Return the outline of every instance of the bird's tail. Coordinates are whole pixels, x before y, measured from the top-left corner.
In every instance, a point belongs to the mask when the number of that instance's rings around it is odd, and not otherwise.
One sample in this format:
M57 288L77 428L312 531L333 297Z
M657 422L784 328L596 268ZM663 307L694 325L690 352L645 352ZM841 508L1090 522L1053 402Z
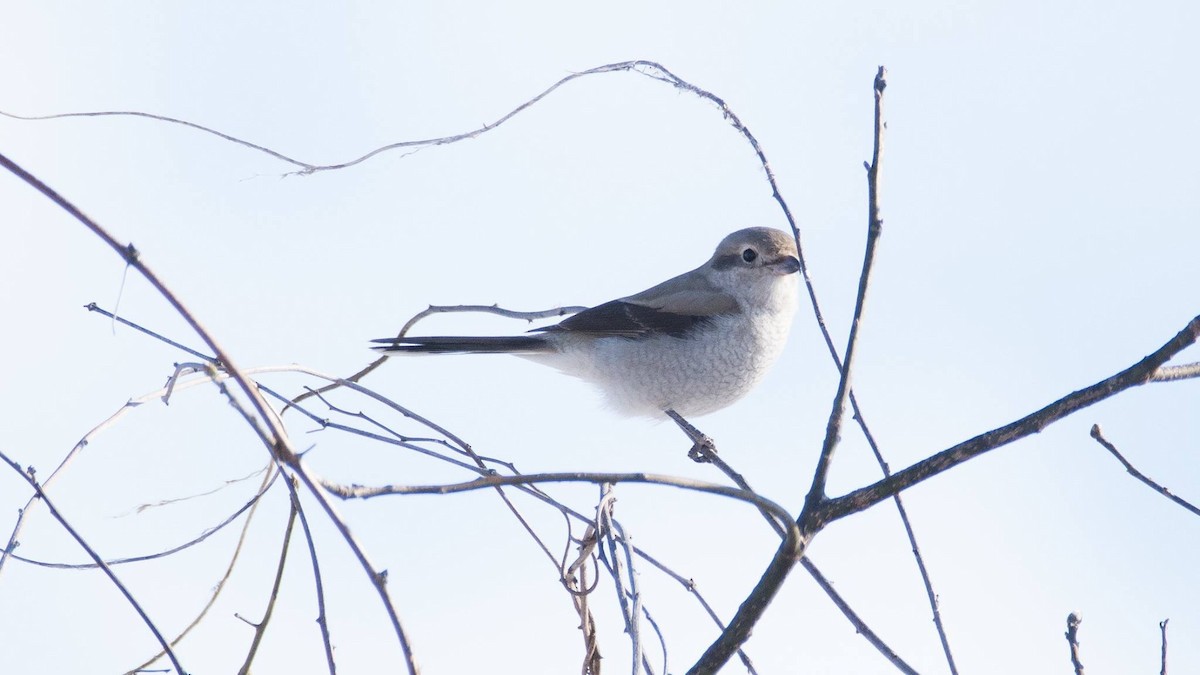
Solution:
M552 348L547 340L540 336L437 336L433 337L418 337L384 338L372 340L376 345L372 349L389 354L445 354L490 353L530 354L550 351Z

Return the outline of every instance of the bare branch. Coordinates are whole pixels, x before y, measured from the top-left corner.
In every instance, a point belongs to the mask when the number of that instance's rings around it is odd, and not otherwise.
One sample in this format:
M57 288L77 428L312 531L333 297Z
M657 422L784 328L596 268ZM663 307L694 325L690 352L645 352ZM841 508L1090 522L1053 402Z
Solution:
M293 481L292 499L287 523L285 530L275 577L269 597L266 609L260 622L255 625L254 635L244 662L239 671L239 675L249 675L251 666L269 624L281 586L289 548L294 527L300 506L294 490L295 486Z
M688 671L688 675L705 675L719 671L734 653L744 645L755 625L780 588L796 561L802 557L808 543L797 536L789 536L781 544L755 587L742 603L727 627ZM794 527L788 533L796 531Z
M1067 617L1067 630L1065 636L1069 644L1071 661L1073 666L1075 675L1084 675L1084 667L1080 660L1079 654L1078 630L1082 620L1081 615L1077 613L1073 612Z
M851 374L856 345L878 239L882 233L882 222L880 215L878 182L883 130L883 94L886 87L886 70L880 65L873 86L875 103L874 110L874 148L871 162L867 164L868 200L868 229L861 274L838 386L827 424L823 445L800 519L800 524L805 533L814 532L808 526L820 524L810 522L809 517L826 499L825 487L834 451L840 439L840 431L850 387Z
M558 473L535 473L512 476L486 475L467 482L432 485L387 485L379 486L343 485L320 479L315 479L328 492L343 499L365 499L395 495L444 495L502 486L560 482L582 482L599 484L624 482L663 485L734 498L767 510L776 517L791 522L789 512L781 506L755 493L709 482L652 473L562 472ZM794 538L799 533L793 526L789 531Z
M1159 626L1161 634L1161 664L1160 675L1167 675L1167 657L1168 649L1167 632L1168 618L1159 623Z
M209 363L219 365L218 360L214 357L202 353L137 324L127 320L98 306L94 301L84 306L88 311L97 313L147 335Z
M635 554L677 582L694 597L713 622L720 630L725 631L726 625L699 591L697 583L692 579L684 577L644 551L632 546ZM748 654L740 648L737 653L749 675L757 675L757 672Z
M835 589L832 583L823 575L810 558L806 555L800 562L826 594L851 622L859 633L901 672L910 675L918 675L916 670L911 667L884 642L854 611Z
M297 511L305 537L312 565L318 612L317 622L320 629L330 675L336 675L336 666L333 655L333 649L329 631L325 608L324 587L314 540L303 508L299 508Z
M1093 424L1090 433L1091 437L1110 452L1125 468L1127 472L1143 483L1195 515L1200 516L1200 508L1181 498L1171 493L1169 489L1159 484L1143 474L1130 463L1119 451L1116 447L1104 437L1099 424Z
M861 511L928 478L939 474L972 458L1030 435L1073 413L1128 389L1151 381L1159 367L1200 338L1200 316L1196 316L1163 346L1127 369L1095 384L1072 393L1020 419L953 446L873 484L828 501L814 513L818 527L853 513Z
M404 337L413 326L420 321L432 315L446 313L487 313L509 318L524 320L530 322L541 319L561 317L588 309L582 306L565 306L543 310L527 311L517 311L507 309L494 305L462 305L444 306L432 305L418 313L408 320L400 330L396 337Z
M1195 363L1185 364L1175 366L1164 366L1158 369L1150 381L1160 382L1175 381L1185 379L1189 379L1200 377L1200 361Z
M602 496L596 510L598 527L597 534L608 546L607 552L608 558L607 565L613 579L626 630L631 640L632 675L637 675L644 659L640 625L640 619L642 611L641 596L637 586L636 575L627 535L613 517L616 496L613 484L601 484ZM605 553L605 549L600 547L601 554ZM649 665L647 661L646 665L649 673Z
M917 541L913 527L900 494L896 493L892 498L909 542L926 594L931 611L934 624L951 675L958 673L941 615L938 598ZM853 392L850 391L850 401L854 416L886 479L892 475L890 468L876 442L873 435L863 419Z

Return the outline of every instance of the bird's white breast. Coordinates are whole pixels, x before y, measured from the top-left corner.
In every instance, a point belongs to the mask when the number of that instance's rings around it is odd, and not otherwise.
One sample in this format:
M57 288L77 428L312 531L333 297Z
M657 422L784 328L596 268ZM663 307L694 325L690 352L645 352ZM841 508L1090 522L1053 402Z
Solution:
M658 416L666 409L671 409L686 417L702 415L721 409L739 399L754 387L783 350L796 308L797 287L794 275L756 289L754 301L746 303L753 310L713 317L702 326L681 337L662 335L638 339L615 337L586 337L567 334L556 335L558 352L526 356L598 385L613 408L626 414Z

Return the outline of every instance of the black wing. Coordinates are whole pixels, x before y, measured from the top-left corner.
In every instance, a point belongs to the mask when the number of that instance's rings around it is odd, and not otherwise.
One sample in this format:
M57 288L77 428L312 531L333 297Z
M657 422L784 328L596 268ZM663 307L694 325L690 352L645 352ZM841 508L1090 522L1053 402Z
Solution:
M664 333L676 337L681 337L691 330L709 321L713 317L681 314L661 310L620 300L615 300L581 311L556 325L533 330L550 332L561 331L571 331L631 338L645 337L657 333Z

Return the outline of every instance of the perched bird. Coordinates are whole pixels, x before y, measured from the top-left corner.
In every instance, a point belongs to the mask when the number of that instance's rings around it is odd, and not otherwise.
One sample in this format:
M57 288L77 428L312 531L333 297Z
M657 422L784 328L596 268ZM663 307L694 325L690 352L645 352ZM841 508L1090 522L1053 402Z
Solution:
M550 366L598 385L613 408L625 414L657 416L674 412L685 417L704 415L728 406L752 390L784 348L798 301L797 273L800 266L793 237L775 229L756 227L736 231L723 239L707 263L649 289L581 311L555 325L514 336L377 338L375 349L388 354L507 353Z

